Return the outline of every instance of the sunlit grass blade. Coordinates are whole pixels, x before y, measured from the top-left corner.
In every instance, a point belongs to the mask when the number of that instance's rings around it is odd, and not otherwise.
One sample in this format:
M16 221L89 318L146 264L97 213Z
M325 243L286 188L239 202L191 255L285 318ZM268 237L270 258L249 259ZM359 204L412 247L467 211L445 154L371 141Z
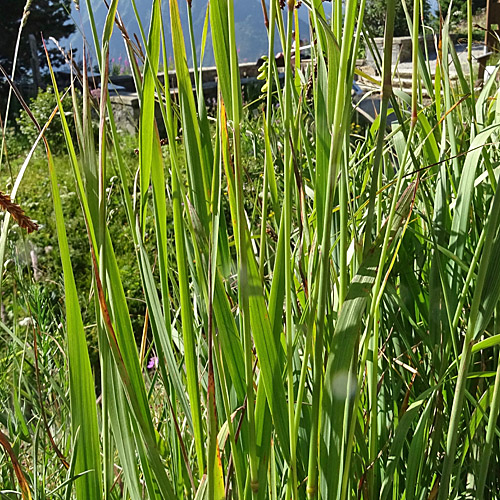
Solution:
M68 353L70 367L70 394L73 434L78 434L80 440L75 468L75 474L87 471L91 471L75 482L76 493L78 499L98 498L102 495L100 448L97 423L96 403L94 389L94 382L91 371L85 335L71 262L57 180L50 149L46 145L49 168L61 259L64 271L65 288Z
M466 333L464 341L450 420L449 432L447 438L446 454L443 465L442 477L439 495L439 500L443 500L449 496L449 490L457 442L457 436L456 432L462 412L465 389L471 356L472 341L483 332L500 297L500 287L495 276L488 273L497 271L498 261L497 256L499 251L500 239L498 231L498 222L500 218L500 191L497 190L491 202L487 221L485 227L485 242L481 257Z
M321 457L321 489L323 497L338 496L337 490L342 471L340 460L344 438L344 408L348 402L347 385L349 381L351 364L355 356L355 346L361 332L361 319L368 300L368 295L375 282L385 231L383 231L377 239L351 283L334 332L325 377L325 387L322 404L323 417L321 434L322 438ZM399 201L390 231L392 242L396 238L399 231L411 211L416 189L415 183L407 187ZM336 467L340 474L331 474L332 464Z
M141 215L140 220L143 233L146 231L146 211L153 159L153 156L157 156L153 150L156 136L155 129L155 76L158 72L158 68L160 52L160 18L161 13L159 0L155 0L153 4L151 18L150 30L148 38L148 58L145 64L142 88L142 98L140 110L141 113L139 121L139 155L140 175ZM162 262L164 262L164 252L161 252Z

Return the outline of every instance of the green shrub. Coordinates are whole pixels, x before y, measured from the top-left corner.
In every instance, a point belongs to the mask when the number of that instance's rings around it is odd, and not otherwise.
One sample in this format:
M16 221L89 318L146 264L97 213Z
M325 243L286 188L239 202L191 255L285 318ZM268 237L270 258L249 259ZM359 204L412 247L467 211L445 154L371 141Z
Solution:
M386 11L386 0L367 0L366 5L364 26L369 28L370 33L374 36L380 37L384 35L384 31ZM409 35L408 25L401 1L397 1L395 9L395 15L394 36L405 36ZM424 0L424 17L428 20L431 16L430 8L428 0ZM410 14L412 16L413 10L411 5L407 2Z
M49 86L45 91L40 91L36 98L31 99L29 105L31 112L42 128L45 125L57 104L53 88ZM27 112L22 111L16 122L20 133L17 141L24 149L28 149L35 141L38 136L38 131ZM52 121L47 130L45 135L48 141L53 154L58 154L66 152L66 144L60 119L55 117ZM73 103L69 94L63 99L63 106L66 114L71 114L73 109ZM73 120L67 120L73 136L75 135L75 126ZM43 146L39 146L38 152L43 153Z

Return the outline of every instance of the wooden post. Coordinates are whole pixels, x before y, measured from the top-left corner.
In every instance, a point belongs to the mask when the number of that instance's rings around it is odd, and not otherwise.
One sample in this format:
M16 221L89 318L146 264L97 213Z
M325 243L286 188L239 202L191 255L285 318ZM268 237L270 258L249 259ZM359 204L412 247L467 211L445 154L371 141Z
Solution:
M478 58L479 62L479 71L478 78L482 81L484 78L484 74L487 61L493 50L497 44L498 38L497 38L500 34L500 0L487 0L486 26L485 43L485 54Z

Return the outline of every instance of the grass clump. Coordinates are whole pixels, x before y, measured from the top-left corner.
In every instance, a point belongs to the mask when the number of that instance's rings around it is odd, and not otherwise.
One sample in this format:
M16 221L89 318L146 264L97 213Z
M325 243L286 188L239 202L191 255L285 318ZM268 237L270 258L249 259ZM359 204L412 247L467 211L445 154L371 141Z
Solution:
M500 372L498 367L500 214L497 89L495 78L478 90L458 66L458 88L450 83L448 61L457 61L449 35L449 19L444 19L435 79L417 42L421 28L420 1L413 2L413 17L406 20L413 39L413 78L411 95L392 88L391 47L394 29L395 1L387 1L379 115L368 128L353 127L352 83L364 25L365 0L335 3L331 19L326 19L322 5L307 2L312 43L311 64L292 64L293 26L298 25L295 2L266 4L270 58L261 73L266 83L257 112L243 106L231 0L211 0L208 14L218 79L218 104L210 117L201 95L202 77L190 80L178 2L169 0L173 60L177 76L175 93L157 78L158 68L169 59L160 2L153 0L149 29L142 29L142 54L122 30L140 98L139 134L134 145L120 138L107 92L108 47L118 2L112 2L102 37L94 33L102 78L96 134L85 70L81 100L72 87L73 116L65 115L57 86L53 87L68 153L63 170L56 165L49 140L45 145L50 185L39 187L51 204L62 273L57 306L47 306L47 289L16 261L4 273L4 286L12 289L9 313L2 318L2 354L8 366L2 377L2 427L22 468L13 470L11 454L3 454L5 490L29 491L38 497L91 498L291 498L295 499L496 498ZM284 51L284 74L280 76L273 55L275 38ZM81 237L85 270L80 276L73 236ZM158 105L167 140L161 141L154 111ZM92 305L92 320L81 307L83 289ZM95 356L90 352L87 332L93 324ZM33 241L16 231L24 246ZM144 314L133 320L136 303ZM65 189L74 193L68 206ZM388 124L390 109L397 119Z

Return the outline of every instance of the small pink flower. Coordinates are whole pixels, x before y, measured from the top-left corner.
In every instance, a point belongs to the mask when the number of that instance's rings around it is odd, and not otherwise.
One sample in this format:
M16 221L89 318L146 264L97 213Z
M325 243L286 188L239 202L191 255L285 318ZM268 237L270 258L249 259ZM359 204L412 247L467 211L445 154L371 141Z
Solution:
M147 369L151 370L151 369L159 367L158 366L158 357L156 356L152 356L149 360L149 361L147 365Z

